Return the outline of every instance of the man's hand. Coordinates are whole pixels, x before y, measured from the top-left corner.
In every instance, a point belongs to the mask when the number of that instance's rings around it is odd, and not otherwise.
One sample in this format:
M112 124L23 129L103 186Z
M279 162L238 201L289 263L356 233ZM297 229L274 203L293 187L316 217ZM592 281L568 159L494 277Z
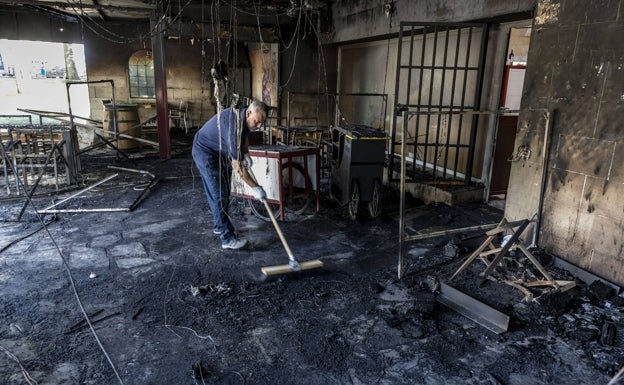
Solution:
M244 163L247 168L250 169L251 169L253 162L251 156L247 153L246 152L243 156Z
M257 187L252 187L252 192L255 199L261 201L266 199L266 193L262 187L260 186L255 186Z

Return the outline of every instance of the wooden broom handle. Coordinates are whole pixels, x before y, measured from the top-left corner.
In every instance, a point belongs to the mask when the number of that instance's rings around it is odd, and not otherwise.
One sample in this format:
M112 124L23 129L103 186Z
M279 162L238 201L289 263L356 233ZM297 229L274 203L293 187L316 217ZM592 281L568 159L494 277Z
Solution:
M266 199L262 199L262 203L263 202L271 220L280 239L288 255L289 259L289 260L293 261L295 260L293 255L281 230L273 213L269 204Z

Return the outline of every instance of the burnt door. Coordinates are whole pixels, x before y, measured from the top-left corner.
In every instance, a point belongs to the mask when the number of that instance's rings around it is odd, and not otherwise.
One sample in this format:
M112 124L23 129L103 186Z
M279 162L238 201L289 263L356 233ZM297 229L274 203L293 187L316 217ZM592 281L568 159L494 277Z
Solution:
M499 117L496 139L496 144L493 156L493 161L490 188L490 196L502 194L506 194L508 188L511 165L510 159L512 158L516 134L516 130L518 119L518 115L507 115Z

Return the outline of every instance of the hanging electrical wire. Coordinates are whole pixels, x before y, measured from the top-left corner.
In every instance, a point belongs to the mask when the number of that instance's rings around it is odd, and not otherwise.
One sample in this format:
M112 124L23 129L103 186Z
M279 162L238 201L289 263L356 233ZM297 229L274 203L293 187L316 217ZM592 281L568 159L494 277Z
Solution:
M238 52L238 19L234 13L233 22L232 20L233 30L234 52L234 56L233 60L234 62L234 66L238 66L239 61ZM237 88L235 83L232 89L236 90ZM236 76L235 79L236 83L238 81L238 76ZM236 0L234 0L234 4L236 5ZM236 9L232 6L232 10ZM236 71L233 73L238 74Z
M201 99L199 115L200 117L203 116L204 103L203 102L205 90L206 70L206 55L205 44L206 40L205 35L205 0L202 0L201 7L201 17L200 40L201 53L200 74L200 79Z
M300 21L302 17L303 11L303 5L300 5L299 10L299 14L297 22L293 36L293 39L297 38L295 48L293 55L292 65L290 71L289 76L285 83L281 84L279 88L283 88L287 86L292 78L292 77L296 63L297 54L299 42ZM292 39L291 42L292 44Z
M101 24L86 13L81 1L79 2L69 0L67 3L70 7L81 24L98 36L106 40L114 43L125 44L143 40L157 35L163 32L159 31L166 31L168 26L177 22L181 23L183 12L189 6L193 0L187 0L184 5L178 4L178 10L176 14L171 17L166 16L171 13L171 4L166 1L166 7L161 15L148 32L137 37L128 37L117 33ZM164 28L160 28L162 24L166 24Z
M254 5L254 9L257 23L258 29L259 39L262 45L263 44L264 44L261 27L259 9L261 7L256 7L255 2Z
M320 95L320 90L321 86L320 81L321 72L324 76L323 80L324 82L324 93L326 101L326 111L328 115L327 118L328 123L331 119L329 115L329 94L327 78L327 71L325 62L324 51L319 33L317 29L313 26L312 20L308 20L311 28L316 37L317 41L318 50L319 56L319 65L317 91ZM306 14L306 19L309 19L309 15ZM317 103L317 112L319 108ZM318 104L318 97L317 102Z
M74 278L66 258L55 239L49 230L48 225L43 218L27 191L21 180L17 179L16 181L18 188L22 190L27 200L26 204L31 206L37 219L45 230L49 238L62 261L62 264L67 274L72 291L85 320L95 340L112 369L118 381L121 385L125 385L108 353L102 344L96 331L85 309L76 287ZM17 171L12 162L7 158L4 160L11 169L10 171L15 175L17 175ZM6 158L6 153L2 153Z
M386 95L386 89L388 73L389 59L390 42L391 38L390 37L392 22L392 15L391 8L386 8L386 12L388 19L388 32L386 52L386 59L384 75L383 90L383 95ZM385 127L385 121L386 117L384 114L383 108L380 112L380 121L382 121ZM386 102L387 104L387 99Z

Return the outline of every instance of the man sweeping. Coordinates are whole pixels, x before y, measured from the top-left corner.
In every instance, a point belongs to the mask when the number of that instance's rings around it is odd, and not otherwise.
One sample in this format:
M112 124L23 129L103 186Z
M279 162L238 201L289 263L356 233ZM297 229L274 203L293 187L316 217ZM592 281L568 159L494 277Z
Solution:
M219 235L224 249L240 249L246 246L247 241L238 237L228 213L230 198L230 185L232 169L236 171L244 182L251 187L255 199L260 200L266 199L266 193L249 174L247 167L251 168L251 158L248 153L247 137L250 131L255 131L261 128L267 117L267 105L260 101L254 101L248 106L244 106L239 109L228 108L219 113L206 122L195 135L192 148L192 155L195 163L200 172L208 203L213 215L214 222L213 233Z

